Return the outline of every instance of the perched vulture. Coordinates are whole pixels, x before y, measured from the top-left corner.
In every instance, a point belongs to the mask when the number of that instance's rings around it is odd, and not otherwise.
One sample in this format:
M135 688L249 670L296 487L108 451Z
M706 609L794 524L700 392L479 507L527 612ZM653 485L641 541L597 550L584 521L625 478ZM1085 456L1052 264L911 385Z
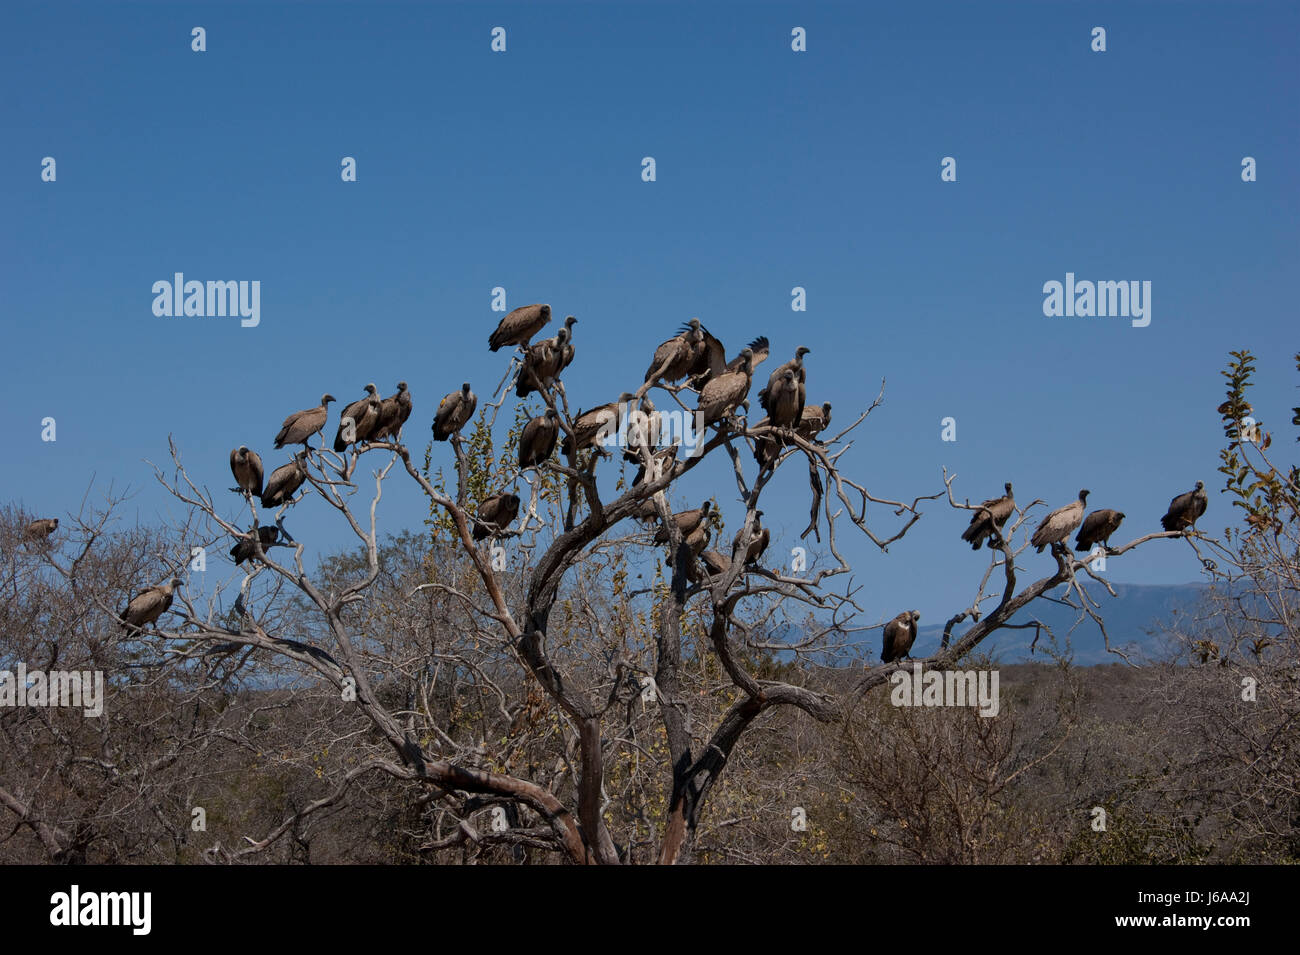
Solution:
M788 427L801 421L806 395L806 375L802 357L811 350L804 346L798 346L794 359L780 366L772 372L767 385L759 394L760 406L771 418L773 424L779 427ZM792 389L788 373L793 373L794 384Z
M306 452L299 452L291 461L275 469L272 473L261 496L262 506L269 508L279 506L291 500L296 492L306 479L307 470L303 460Z
M690 384L698 390L703 388L709 381L723 374L738 371L742 361L740 354L727 362L723 344L702 327L703 342L689 373L691 377ZM751 371L769 355L769 342L765 336L759 336L749 343Z
M124 630L138 632L145 625L153 625L172 604L175 588L182 586L183 582L176 577L169 581L159 585L145 589L132 598L120 615L120 621Z
M432 428L434 441L446 441L454 434L458 433L470 419L476 407L478 397L471 391L469 382L464 382L460 391L450 393L440 401Z
M673 383L687 376L695 362L698 354L704 351L705 333L698 318L692 318L677 335L661 344L656 350L651 363L645 374L644 380L648 382L658 378Z
M45 540L57 530L59 523L58 518L47 518L45 519L36 519L27 524L22 535L22 540Z
M907 657L917 635L917 622L921 616L918 611L912 610L901 613L885 625L883 633L882 662L887 663Z
M654 452L652 458L651 467L657 471L651 476L651 480L669 471L675 464L680 444L675 444ZM633 488L646 480L646 465L640 465L632 483Z
M530 420L522 430L519 445L519 464L521 469L538 466L549 459L556 446L559 432L559 416L555 408L548 408L544 414Z
M538 342L528 347L516 381L516 396L523 399L533 392L539 392L546 383L554 380L573 360L575 349L571 343L572 325L578 321L574 316L569 316L564 327L560 329L555 337Z
M697 416L701 418L704 426L720 421L735 410L746 398L751 384L752 366L752 351L747 347L741 352L741 363L736 371L724 373L710 380L701 391L697 407Z
M257 453L242 445L230 453L230 467L237 484L233 491L246 493L254 497L260 497L262 493L264 472L262 460Z
M687 547L689 554L686 566L686 577L693 583L701 582L698 560L710 540L711 530L707 525L701 525L690 534L685 536L683 542ZM675 560L675 555L669 554L670 564Z
M629 412L626 433L624 453L624 459L632 464L641 462L640 448L644 446L653 454L658 445L662 428L662 417L649 398L646 396L641 399L639 411Z
M710 577L718 577L727 572L731 566L731 561L714 549L702 552L700 559L704 565Z
M401 429L412 413L412 402L406 381L398 381L396 393L380 403L379 415L374 430L370 436L371 440L391 439L395 442Z
M535 334L551 320L551 308L549 304L534 304L514 309L503 318L489 339L490 351L497 352L502 346L517 345L527 347Z
M800 421L796 428L796 433L805 440L811 442L817 434L829 427L831 420L831 403L827 401L820 406L804 407Z
M309 439L324 428L328 415L327 404L336 400L331 394L324 394L320 406L296 412L285 419L282 427L274 440L274 448L279 449L287 445L301 444L307 447Z
M985 541L991 550L1000 539L1002 529L1015 508L1014 497L1011 482L1006 482L1004 486L1005 492L1004 496L982 502L979 509L973 513L968 526L961 536L962 540L971 544L972 550L978 550Z
M686 538L706 523L711 507L711 501L706 500L702 507L677 513L672 516L682 536ZM661 526L656 533L653 540L657 544L667 543L669 539L669 533L667 527Z
M237 566L254 557L256 552L252 530L241 537L229 552ZM278 540L279 530L275 525L262 525L257 530L257 534L264 552Z
M474 540L478 541L504 532L517 517L521 499L516 494L499 494L484 500L477 510L477 519L474 524L472 535Z
M1197 480L1194 490L1179 495L1171 501L1168 511L1160 521L1165 531L1185 531L1189 528L1195 531L1195 523L1206 511L1208 503L1208 496L1204 489L1204 482Z
M574 436L566 435L562 443L562 453L567 456L599 443L604 443L610 438L617 435L620 425L620 412L635 396L630 393L624 392L619 396L618 400L580 413L573 421L573 432L577 439L576 447L574 443Z
M342 412L333 447L335 451L341 453L345 451L350 443L361 443L371 438L379 424L382 401L374 384L370 383L365 386L366 396L348 405ZM354 424L355 434L352 442L345 440L345 418L350 418Z
M1126 515L1113 509L1100 509L1089 514L1083 522L1076 537L1076 551L1089 552L1099 541L1109 552L1109 537L1117 530Z
M1029 542L1036 548L1036 552L1040 553L1048 546L1065 541L1081 524L1087 497L1090 491L1082 489L1077 500L1050 513L1042 520Z
M743 563L747 565L756 562L769 545L770 539L770 532L768 528L761 526L762 511L755 511L754 523L749 544L746 550ZM743 529L743 524L733 540L732 551L733 559L738 550Z
M746 346L752 351L751 371L768 358L770 348L770 344L767 336L758 336ZM741 362L741 356L737 355L729 361L726 367L726 372L732 372L738 370Z

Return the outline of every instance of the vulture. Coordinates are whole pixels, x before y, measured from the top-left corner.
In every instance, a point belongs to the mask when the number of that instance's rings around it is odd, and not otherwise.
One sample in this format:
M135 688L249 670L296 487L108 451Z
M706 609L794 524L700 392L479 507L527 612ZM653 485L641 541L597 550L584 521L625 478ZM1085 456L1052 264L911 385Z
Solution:
M242 445L230 453L230 467L237 484L233 491L246 493L254 497L260 497L262 493L264 472L262 460L257 453Z
M704 551L700 557L710 577L718 577L730 570L731 562L727 558L715 550Z
M620 409L636 397L632 394L625 392L619 396L618 400L581 413L573 421L573 435L566 435L562 443L562 451L566 456L605 441L618 433ZM575 446L574 435L578 439Z
M1160 521L1165 531L1185 531L1189 528L1195 531L1195 523L1206 511L1208 503L1208 496L1204 489L1203 481L1197 480L1194 490L1179 495L1172 500L1166 513Z
M501 347L511 345L528 346L532 337L551 320L551 308L549 304L534 304L514 309L504 317L489 338L489 350L496 353Z
M333 447L335 451L341 453L345 451L350 443L361 443L372 437L379 423L382 401L374 384L370 383L365 386L366 396L348 405L342 412ZM355 434L352 441L345 440L345 421L349 417L354 424Z
M631 463L639 463L641 459L639 450L643 445L653 454L658 445L662 428L662 417L648 397L642 397L639 410L628 415L629 420L625 440L624 459Z
M516 396L524 399L531 393L540 391L545 383L553 380L572 362L575 351L571 341L571 327L578 320L573 316L568 316L565 327L560 329L556 336L531 345L526 351L516 382Z
M699 572L698 560L710 539L711 531L707 525L701 525L690 534L685 536L683 542L687 547L689 554L686 566L686 577L693 583L701 583L701 576ZM670 563L676 559L670 554Z
M652 468L657 469L656 474L661 475L669 471L675 464L680 444L675 444L654 452L652 459ZM646 480L646 465L640 465L631 486L635 487Z
M519 446L519 464L521 469L538 466L549 459L556 446L559 432L559 416L555 408L548 408L544 414L530 420L525 426L521 434Z
M762 511L755 511L754 523L752 532L743 563L747 565L755 563L767 548L770 541L770 532L768 528L761 526ZM733 541L732 551L733 557L737 552L743 532L743 526L737 533Z
M324 394L319 406L294 413L286 418L281 429L275 438L274 447L279 449L287 445L301 444L308 448L308 440L323 429L328 417L327 404L336 400L331 394Z
M800 420L796 428L796 433L805 440L811 442L817 434L829 427L831 420L831 402L825 402L820 406L804 407Z
M243 535L231 549L229 553L237 566L254 557L256 552L253 533L251 529L247 534ZM257 534L264 552L278 540L279 530L275 525L264 525L257 528Z
M1075 539L1075 550L1081 552L1089 552L1097 542L1101 542L1108 553L1110 549L1108 539L1117 530L1126 515L1113 509L1100 509L1089 514L1083 522Z
M692 318L677 335L661 344L656 350L651 363L645 374L644 380L648 382L658 378L673 383L687 376L695 363L698 355L704 352L705 333L698 318Z
M475 542L496 535L506 530L517 517L521 498L514 494L498 494L483 501L477 511L477 519L474 524L472 535Z
M454 434L458 433L470 419L476 407L478 397L471 391L469 382L464 382L460 391L450 393L440 401L432 428L435 441L446 441Z
M36 519L27 524L22 535L23 540L43 540L51 535L57 530L59 523L58 518L48 518L44 519Z
M261 504L267 508L276 507L289 501L306 479L307 471L303 459L307 452L300 452L291 461L275 469L272 473L261 496Z
M1029 542L1036 548L1036 552L1040 553L1048 546L1065 541L1081 524L1087 496L1090 492L1085 488L1079 492L1077 500L1050 513L1042 520Z
M771 418L773 424L779 427L786 427L801 422L805 399L806 376L802 357L811 350L804 346L798 346L794 359L780 366L771 374L767 385L759 394L760 405ZM790 376L786 373L793 373L794 387L790 386Z
M706 330L702 328L703 342L689 373L691 377L690 384L698 390L703 388L709 381L723 374L738 371L743 358L739 355L727 362L723 344ZM769 342L765 336L759 336L749 343L748 347L751 352L751 370L767 358L769 351Z
M1002 529L1015 508L1014 498L1011 481L1004 484L1005 493L1002 497L983 501L979 509L974 512L967 528L961 535L962 540L971 544L972 550L978 550L985 541L991 550L1000 539Z
M805 407L794 432L805 441L813 442L816 436L829 426L831 419L831 402L826 402L819 406ZM760 468L773 467L783 447L788 447L793 443L787 438L768 435L755 438L754 457ZM773 425L772 419L765 417L755 425L756 429Z
M902 612L884 626L881 661L888 663L908 657L917 635L917 622L921 616L916 610Z
M128 631L139 631L147 624L154 624L159 618L172 604L175 588L182 586L183 582L176 577L160 585L145 589L132 598L120 615L121 626Z
M380 403L379 415L374 429L370 436L371 440L390 438L395 442L401 429L412 413L412 402L406 381L398 381L396 393Z
M724 373L708 381L701 391L697 407L697 418L701 418L704 426L720 421L738 407L747 396L751 383L753 352L747 347L742 351L740 365L736 371Z
M711 501L706 500L702 507L677 513L672 518L684 538L689 536L706 524L711 507ZM653 540L657 544L667 543L669 539L669 533L666 526L661 526L656 533Z

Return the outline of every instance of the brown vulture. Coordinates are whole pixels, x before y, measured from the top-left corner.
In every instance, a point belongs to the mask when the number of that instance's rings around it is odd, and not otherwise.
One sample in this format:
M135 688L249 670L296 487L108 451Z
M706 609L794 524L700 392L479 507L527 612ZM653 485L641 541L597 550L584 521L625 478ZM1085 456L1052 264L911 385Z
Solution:
M517 345L527 347L532 337L551 320L551 308L549 304L534 304L514 309L504 317L489 338L489 350L496 353L502 346Z
M401 429L412 413L412 402L406 381L399 381L395 394L383 400L380 404L379 415L374 430L370 436L371 440L391 439L395 442Z
M691 377L690 385L698 390L702 389L709 381L723 374L738 371L742 361L740 354L727 362L723 344L706 330L702 328L703 342L689 373ZM758 336L746 346L751 351L750 366L751 373L769 355L769 342L765 336Z
M644 446L653 454L658 445L662 428L662 417L648 396L643 396L638 410L628 414L629 419L625 438L624 459L631 463L639 463L641 458L639 449Z
M598 444L602 444L618 434L620 426L620 414L626 414L625 405L636 397L632 393L623 392L616 401L585 411L581 411L573 422L572 428L577 440L576 447L574 443L574 436L566 435L562 443L562 451L565 456Z
M255 557L256 550L252 530L241 536L229 553L237 566ZM275 525L264 525L258 527L256 537L259 539L264 553L278 540L279 530Z
M1195 523L1206 511L1208 503L1208 496L1204 489L1204 482L1197 480L1194 490L1179 495L1172 500L1166 513L1160 521L1165 531L1185 531L1189 528L1195 531Z
M303 460L307 452L300 452L289 462L275 469L268 480L261 498L262 506L268 508L280 506L292 499L295 493L307 478L307 470Z
M806 393L806 376L803 360L804 355L810 353L810 349L804 346L798 346L794 359L780 366L772 372L767 385L759 394L760 405L778 427L786 427L801 421ZM779 416L773 412L773 404L778 395L785 396L789 387L786 376L786 372L793 372L795 384L797 410L792 414L783 412Z
M264 472L262 460L257 453L242 445L230 453L230 467L237 485L232 491L243 492L255 497L260 497L262 493Z
M702 552L700 559L704 565L710 577L718 577L727 572L731 566L731 561L714 549Z
M556 446L559 432L559 416L555 408L548 408L543 415L533 418L524 426L519 443L519 464L521 469L538 466L549 459Z
M1113 509L1100 509L1089 514L1083 522L1076 537L1076 552L1090 552L1094 545L1100 542L1108 553L1110 549L1108 539L1117 530L1126 515Z
M1050 513L1043 519L1033 534L1030 542L1039 554L1048 546L1065 541L1081 524L1087 497L1090 492L1085 488L1079 492L1077 500Z
M165 611L172 605L174 590L184 584L180 579L174 578L165 583L145 589L131 599L120 615L120 621L124 630L137 632L145 626L154 624Z
M698 560L710 540L711 530L707 525L701 525L690 534L684 537L683 542L688 550L688 557L686 567L686 578L695 584L701 582ZM674 561L674 555L669 554L670 566Z
M699 353L703 351L705 334L698 318L692 318L677 335L661 344L656 350L652 361L645 374L645 382L660 379L671 383L687 376Z
M680 444L674 444L653 453L651 467L656 470L656 475L651 475L651 481L657 475L661 475L671 470L675 464L678 451ZM646 465L640 465L632 483L632 487L636 487L646 480Z
M817 434L829 427L831 420L831 402L825 402L820 406L804 407L800 421L796 428L796 433L805 440L811 442Z
M346 406L340 416L340 421L333 445L335 452L343 453L351 443L361 443L371 439L379 423L382 401L374 384L370 383L365 386L366 396ZM354 426L354 438L350 441L345 439L345 418L350 418Z
M308 448L308 440L323 429L328 417L327 404L336 400L331 394L324 394L320 406L296 412L286 418L274 441L274 448L279 449L287 445L301 444Z
M709 380L700 393L697 409L697 417L701 418L704 426L720 421L735 410L746 399L751 383L753 352L747 347L742 351L740 365L736 371L722 374Z
M572 362L576 350L571 343L571 327L578 320L573 316L568 316L565 327L560 329L555 337L538 342L528 347L516 380L516 396L523 399L533 392L540 392L543 386L552 381Z
M22 535L22 540L45 540L57 530L59 523L58 518L47 518L45 519L36 519L27 524Z
M743 563L747 565L756 563L767 548L770 542L770 530L766 527L761 525L762 511L755 511L754 525ZM733 541L733 558L736 553L743 530L743 525Z
M698 508L676 513L672 517L682 536L686 538L706 523L713 502L706 500L702 506ZM653 539L656 544L668 543L669 533L666 526L661 526L657 531Z
M992 549L1000 545L1002 529L1015 508L1014 497L1011 482L1005 482L1004 487L1005 493L1002 497L983 501L978 509L972 515L968 526L961 536L962 540L971 544L972 550L978 550L987 539L987 546Z
M776 381L770 382L766 390L760 394L760 401L768 411L770 424L779 428L788 428L801 421L804 401L804 392L793 369L786 369Z
M432 428L434 441L447 441L453 434L457 434L470 419L476 407L478 397L471 391L469 382L464 382L460 390L448 394L440 401Z
M505 531L518 515L520 499L515 493L504 493L490 497L482 502L477 511L477 519L474 523L472 535L475 542L491 536L495 536Z
M919 611L912 610L901 613L885 625L883 633L883 642L881 659L886 664L906 657L910 658L910 650L917 636L917 623L920 618Z

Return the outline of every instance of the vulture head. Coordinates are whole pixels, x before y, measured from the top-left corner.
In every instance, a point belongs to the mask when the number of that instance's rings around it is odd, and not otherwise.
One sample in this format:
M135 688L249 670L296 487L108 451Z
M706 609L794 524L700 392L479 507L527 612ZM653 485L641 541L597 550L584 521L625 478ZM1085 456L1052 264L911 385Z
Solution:
M788 368L783 374L782 379L790 385L794 387L796 377L795 372Z
M170 584L173 590L179 588L183 586L183 581L180 579L175 577L171 579Z
M566 317L565 324L565 331L570 330L572 326L578 322L578 320L574 315L570 315Z
M331 402L337 400L331 395L327 393L322 396L321 403L322 406L327 406Z
M1086 489L1080 489L1078 497L1081 502L1085 503L1090 491Z
M241 460L246 457L249 449L245 446L240 445L238 449L238 455Z
M557 410L549 406L544 414L544 418L551 422L557 421L559 417Z
M1195 490L1200 491L1204 490L1204 481L1198 480L1195 486Z
M712 500L706 500L701 507L702 520L707 519L710 513L712 505Z
M566 326L559 329L556 335L555 340L558 345L562 346L567 343L571 335L569 327Z
M511 493L508 497L510 504L510 509L515 510L519 507L521 498L516 494Z
M1009 497L1012 496L1012 483L1007 481L1004 485L1005 494Z
M51 533L58 528L59 524L59 520L60 519L56 518L51 519L52 527Z
M546 318L548 323L551 316L551 306L548 304L542 304L540 308L540 315Z
M370 395L373 396L377 395L378 391L374 383L370 383L365 386L364 390Z
M921 615L918 611L912 610L909 615L913 626L919 621Z
M461 392L467 401L471 391L471 387L469 382L463 382Z
M407 383L404 381L399 381L397 384L397 392L405 392L408 387Z
M811 353L811 349L805 346L797 346L795 357L797 361L801 361L805 354Z
M752 348L747 346L740 352L740 361L739 370L747 374L752 374L752 363L754 354Z

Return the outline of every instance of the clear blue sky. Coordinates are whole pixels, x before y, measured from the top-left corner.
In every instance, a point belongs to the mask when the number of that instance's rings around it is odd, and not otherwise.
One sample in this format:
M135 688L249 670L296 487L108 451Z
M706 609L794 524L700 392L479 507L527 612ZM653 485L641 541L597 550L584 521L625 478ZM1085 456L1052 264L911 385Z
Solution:
M505 286L511 307L541 300L580 318L568 395L586 407L636 387L656 345L694 315L731 346L767 333L777 361L808 344L809 400L831 400L840 423L869 403L886 375L887 394L843 462L880 497L940 491L942 465L958 473L957 493L979 500L1013 479L1020 498L1065 503L1087 485L1094 504L1126 511L1125 535L1154 529L1169 499L1199 478L1217 490L1219 371L1230 348L1248 347L1261 357L1255 407L1292 452L1298 232L1297 8L1279 3L1009 5L541 4L13 4L1 11L0 289L9 381L4 496L44 516L75 512L89 483L136 487L131 520L178 513L153 482L144 458L164 462L174 432L197 479L227 488L229 448L245 442L279 464L270 442L284 416L330 392L346 402L373 379L385 394L405 378L416 400L407 440L422 452L436 400L468 378L482 394L500 379L507 359L487 352L492 287ZM875 616L917 606L931 623L966 603L987 559L957 540L965 519L939 502L887 556L846 530L841 537ZM1122 319L1044 318L1042 284L1070 271L1082 278L1151 280L1154 320L1142 330ZM195 279L260 279L262 323L153 316L151 284L180 270ZM1159 543L1111 563L1112 578L1135 583L1187 582L1199 573L1185 546ZM781 550L792 545L807 516L806 468L796 460L770 488L765 507ZM308 498L290 525L319 554L350 539L320 502ZM382 511L389 529L419 525L426 505L403 476L391 482ZM731 526L738 513L726 460L691 482L692 499L719 488ZM1229 520L1227 501L1212 492L1207 530ZM340 182L340 157L357 157L359 182ZM939 181L942 156L957 157L958 182ZM489 30L507 28L508 53L491 53ZM40 182L41 157L57 158L57 183ZM808 312L790 312L790 289L807 288ZM1107 28L1107 53L1089 50L1091 27ZM1256 157L1259 182L1241 182L1240 160ZM44 416L58 419L57 444L39 440ZM940 419L957 418L958 442L940 441ZM658 182L641 182L640 159L656 157ZM808 52L790 51L794 25L808 29ZM194 25L207 28L207 53L189 49Z

